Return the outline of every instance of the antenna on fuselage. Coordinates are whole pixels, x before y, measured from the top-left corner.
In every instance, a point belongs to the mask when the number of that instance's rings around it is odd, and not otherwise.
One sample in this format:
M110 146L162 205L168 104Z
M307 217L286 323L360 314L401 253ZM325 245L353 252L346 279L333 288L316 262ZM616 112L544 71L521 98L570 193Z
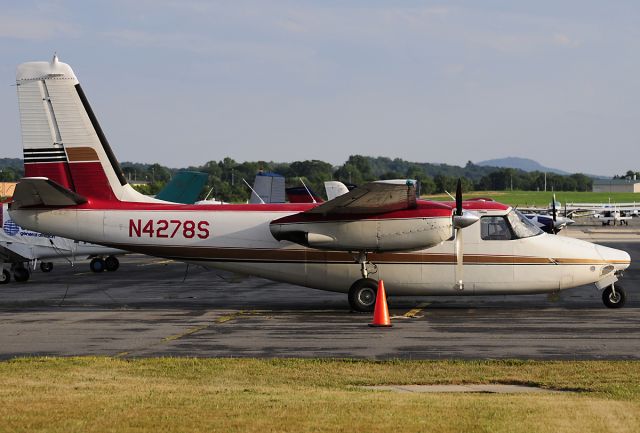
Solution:
M452 200L456 201L456 198L450 194L447 190L444 190L444 191Z
M265 204L264 200L261 197L251 186L244 178L242 180L258 198L260 200L261 204Z
M309 195L312 200L313 203L317 203L315 199L309 189L304 182L300 176L299 178L300 182L302 183L305 189Z

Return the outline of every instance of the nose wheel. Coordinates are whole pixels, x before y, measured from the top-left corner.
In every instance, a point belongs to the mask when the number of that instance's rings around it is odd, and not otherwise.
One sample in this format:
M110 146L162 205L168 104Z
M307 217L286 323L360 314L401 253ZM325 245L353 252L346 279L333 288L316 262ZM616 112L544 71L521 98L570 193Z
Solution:
M611 308L619 308L623 307L626 301L626 294L622 286L612 284L604 289L602 296L603 302L606 307Z

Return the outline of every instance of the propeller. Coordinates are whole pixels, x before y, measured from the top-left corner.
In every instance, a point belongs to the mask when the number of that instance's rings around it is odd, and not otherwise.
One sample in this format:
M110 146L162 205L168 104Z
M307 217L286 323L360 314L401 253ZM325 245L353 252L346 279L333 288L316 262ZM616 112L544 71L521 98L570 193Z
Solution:
M479 216L472 212L463 212L463 205L461 179L458 179L456 189L455 202L456 206L453 218L453 223L455 230L455 241L454 246L456 258L455 277L455 283L454 288L458 290L464 290L463 275L463 261L464 259L463 250L462 229L471 225L479 220Z
M554 234L557 234L556 226L557 216L556 202L556 198L555 194L553 194L552 205L552 213L553 225L552 230Z

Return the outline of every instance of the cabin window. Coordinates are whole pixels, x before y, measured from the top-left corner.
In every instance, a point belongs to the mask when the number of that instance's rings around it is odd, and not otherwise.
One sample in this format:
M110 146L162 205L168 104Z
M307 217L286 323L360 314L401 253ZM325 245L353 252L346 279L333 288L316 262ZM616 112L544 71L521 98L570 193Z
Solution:
M486 240L510 240L514 238L512 231L505 217L503 216L483 216L480 221L481 225L481 239Z

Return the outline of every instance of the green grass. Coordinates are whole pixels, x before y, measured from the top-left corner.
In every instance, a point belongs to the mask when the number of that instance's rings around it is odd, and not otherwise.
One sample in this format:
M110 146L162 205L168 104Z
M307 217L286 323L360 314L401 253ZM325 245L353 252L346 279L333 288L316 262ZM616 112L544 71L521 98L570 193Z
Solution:
M522 207L533 206L548 206L552 200L553 192L523 191L472 191L474 192L464 193L464 198L485 197L493 198L495 200L509 205ZM640 194L632 193L605 193L583 192L556 192L556 200L561 202L562 204L567 203L607 203L637 202L640 206ZM435 200L451 200L451 198L445 194L422 196L425 198Z
M0 362L0 432L77 432L138 431L303 432L329 431L348 432L587 432L640 432L640 362L426 361L396 361L382 362L341 360L171 359L143 359L87 358L30 358ZM414 394L364 390L357 385L392 384L446 384L451 383L518 383L571 391L551 394Z

